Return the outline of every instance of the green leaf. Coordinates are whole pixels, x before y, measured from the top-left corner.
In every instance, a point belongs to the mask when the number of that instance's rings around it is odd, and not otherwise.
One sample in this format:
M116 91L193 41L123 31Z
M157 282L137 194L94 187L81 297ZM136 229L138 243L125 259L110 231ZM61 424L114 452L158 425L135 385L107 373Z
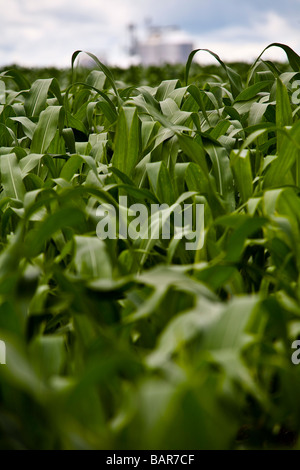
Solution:
M276 83L277 84L276 89L276 126L279 128L286 126L291 126L293 121L292 112L288 93L286 87L278 77ZM284 135L278 132L277 139L277 150L279 154L281 151L281 147L283 143L284 139Z
M32 356L34 365L37 373L40 377L49 378L52 376L60 374L62 370L65 363L66 357L66 352L65 348L64 339L62 336L52 335L46 336L37 336L30 346L30 352Z
M110 69L101 62L99 60L94 54L80 50L78 50L73 53L71 63L72 67L72 71L73 73L74 63L78 55L82 52L83 52L93 59L93 60L100 69L105 75L107 78L117 97L119 97L119 95L112 72L111 73Z
M130 176L132 172L139 160L140 138L140 124L136 108L129 107L125 107L121 109L117 123L114 154L112 160L112 164L118 169L129 176Z
M25 187L22 180L22 173L15 153L10 153L12 154L1 155L0 160L1 176L1 180L4 191L4 196L14 198L22 201L24 197L25 193Z
M231 234L228 238L226 245L226 250L224 254L225 260L231 262L238 262L244 250L247 238L254 234L263 227L267 223L267 219L260 217L252 217L244 215L233 214L229 216L224 216L217 219L215 223L227 227L232 227L233 230Z
M160 202L170 205L173 203L175 198L170 176L168 170L163 162L156 162L154 163L148 163L146 166L149 179L152 190L157 197Z
M23 128L25 135L31 139L32 139L34 133L37 125L28 118L24 116L18 116L16 117L11 117L10 119L17 122L20 122Z
M264 81L258 82L252 85L245 89L236 97L235 102L252 100L251 99L253 98L260 92L274 83L270 80L266 80Z
M83 236L74 236L76 249L75 250L74 265L76 270L82 278L112 278L112 267L105 243L101 240L95 237Z
M155 97L157 101L163 101L167 99L170 95L177 87L179 82L176 78L172 80L168 80L162 81L158 88L156 92Z
M61 104L62 100L59 87L57 80L54 78L52 79L39 79L34 82L29 92L26 97L25 102L25 110L28 117L39 116L41 112L46 106L46 102L49 90L53 91L56 96Z
M266 175L264 181L264 187L274 187L279 186L282 182L287 173L295 162L298 157L300 149L300 121L296 121L292 127L284 137L281 144L277 157L267 169Z
M203 146L199 144L196 140L189 136L182 134L183 135L178 135L178 139L181 147L184 152L194 163L198 164L205 178L209 179L207 163L206 164L205 154Z
M35 229L28 232L26 239L27 251L27 256L32 257L37 256L43 248L44 244L56 233L65 228L70 227L76 227L78 228L84 226L85 222L84 216L80 210L73 208L62 208L49 216L39 223L39 224Z
M235 176L235 182L243 202L247 202L247 200L251 198L253 191L253 179L251 165L250 154L250 150L243 150L240 152L233 150L230 156L231 165Z
M220 64L223 68L226 73L230 83L232 93L235 98L241 93L242 89L242 82L240 77L238 73L231 68L225 65L225 63L221 60L219 56L213 52L207 49L196 49L190 53L186 66L185 72L185 76L186 86L188 83L189 73L192 62L195 55L199 51L205 51L212 55Z
M61 130L63 126L64 118L64 112L62 106L50 106L40 114L39 120L33 135L31 146L31 152L34 153L46 153L46 152L55 136L57 129Z
M211 159L213 166L213 172L217 185L218 190L225 200L227 202L229 211L233 211L235 208L234 185L232 172L230 166L230 161L227 154L226 150L224 148L210 144L206 144L205 148L209 155Z
M289 62L291 66L294 71L299 72L300 66L300 57L293 49L288 46L284 44L278 43L271 43L266 47L258 57L254 63L252 67L253 68L260 59L262 55L263 55L265 51L272 47L278 47L282 49L286 54L288 58Z

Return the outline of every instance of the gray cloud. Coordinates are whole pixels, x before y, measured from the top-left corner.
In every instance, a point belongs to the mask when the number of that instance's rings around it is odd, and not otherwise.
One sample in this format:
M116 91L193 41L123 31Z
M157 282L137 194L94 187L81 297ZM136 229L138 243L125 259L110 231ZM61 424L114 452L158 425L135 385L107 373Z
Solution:
M300 52L300 35L298 31L300 23L300 0L263 0L226 0L185 0L111 0L18 0L0 0L1 11L0 22L0 64L5 65L17 62L29 65L69 65L72 53L76 48L98 52L110 62L120 62L128 44L127 24L133 22L139 25L138 34L142 34L145 17L152 18L153 24L162 25L176 24L193 37L195 44L210 48L215 47L217 52L224 55L225 60L234 60L239 56L251 60L253 56L258 55L261 47L272 41L288 42Z

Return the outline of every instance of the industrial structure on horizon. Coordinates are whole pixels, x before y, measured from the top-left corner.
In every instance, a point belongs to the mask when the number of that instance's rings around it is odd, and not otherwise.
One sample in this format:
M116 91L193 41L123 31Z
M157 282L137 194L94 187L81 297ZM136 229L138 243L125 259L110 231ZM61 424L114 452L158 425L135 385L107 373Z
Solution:
M189 37L176 26L161 27L148 25L147 29L148 33L147 37L141 41L137 39L136 32L136 27L133 23L128 26L130 34L130 47L129 52L131 57L136 57L141 64L146 66L153 65L162 65L165 63L173 64L182 63L186 63L188 56L193 49L193 44Z
M154 65L155 66L160 66L164 64L185 64L191 51L193 50L193 41L177 26L153 26L149 20L146 23L142 40L137 33L137 26L134 24L129 24L128 27L129 36L127 40L127 46L123 47L119 54L117 62L112 56L111 52L107 51L103 51L94 52L99 60L110 65L117 65L125 67L140 64L146 66ZM79 59L80 65L84 67L90 68L94 67L94 62L89 56L81 55Z

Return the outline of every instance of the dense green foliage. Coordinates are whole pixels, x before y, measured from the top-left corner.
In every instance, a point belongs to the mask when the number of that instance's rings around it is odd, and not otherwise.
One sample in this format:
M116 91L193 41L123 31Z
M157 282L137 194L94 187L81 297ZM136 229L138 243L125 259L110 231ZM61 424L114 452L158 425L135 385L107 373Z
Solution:
M147 85L155 87L163 80L178 79L184 81L185 66L181 65L166 64L163 66L150 66L146 67L139 65L133 65L125 69L118 67L114 67L110 68L115 80L124 82L129 86ZM31 83L37 79L56 78L59 84L62 89L66 88L71 82L72 78L72 72L71 68L65 69L58 69L53 67L43 68L31 68L12 65L0 68L0 73L13 69L28 80ZM200 78L206 79L210 75L218 75L222 77L225 82L227 73L217 64L203 65L193 62L191 68L191 74L194 80ZM84 67L76 65L76 77L77 81L85 81L88 75L94 67ZM233 63L229 64L240 74L243 79L246 79L249 68L249 65L245 63ZM281 67L282 71L287 71L288 64L275 64ZM10 83L11 88L16 89L14 81ZM91 66L93 62L91 59Z
M299 448L300 404L300 367L291 363L292 343L300 333L299 275L300 269L300 107L295 82L300 76L300 57L286 46L274 45L286 50L289 65L283 68L261 58L241 75L218 59L221 67L213 74L199 73L189 61L180 80L171 76L162 83L133 86L133 77L128 79L129 86L96 60L86 79L77 80L75 71L64 86L54 78L40 78L31 83L19 70L3 71L0 77L0 161L1 183L0 208L0 337L7 346L7 364L0 366L0 449L179 449ZM120 238L102 241L96 235L98 205L112 203L119 212L119 196L127 195L130 202L173 204L180 199L205 205L205 247L195 251L185 251L184 240L124 240Z

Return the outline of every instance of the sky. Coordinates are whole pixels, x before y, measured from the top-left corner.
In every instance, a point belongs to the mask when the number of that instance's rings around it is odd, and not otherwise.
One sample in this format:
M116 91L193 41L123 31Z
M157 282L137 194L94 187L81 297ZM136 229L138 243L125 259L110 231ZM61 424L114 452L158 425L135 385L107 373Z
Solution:
M145 35L145 25L147 21L156 26L177 25L192 41L195 48L208 48L219 54L224 61L253 61L267 45L273 42L281 42L287 44L300 54L300 0L199 0L0 0L0 67L15 64L27 66L50 66L65 67L70 65L72 53L76 50L84 50L95 53L101 59L112 65L127 66L129 41L128 24L133 23L137 25L137 35L142 39ZM285 56L279 48L271 48L263 57L284 60ZM197 54L200 62L207 63L214 60L206 53L202 52Z

